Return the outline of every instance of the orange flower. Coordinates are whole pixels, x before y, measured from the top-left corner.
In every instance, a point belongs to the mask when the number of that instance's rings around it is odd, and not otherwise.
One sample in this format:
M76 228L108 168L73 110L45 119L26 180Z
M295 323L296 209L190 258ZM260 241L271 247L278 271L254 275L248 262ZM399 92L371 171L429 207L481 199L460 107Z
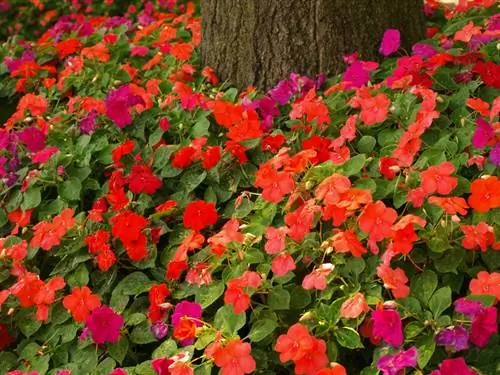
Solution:
M221 370L221 375L240 375L249 374L255 371L256 367L256 363L254 359L251 355L251 347L249 343L244 342L240 339L235 339L230 341L223 347L218 341L208 347L207 348L207 356L212 357L215 363Z
M196 330L197 326L196 324L191 318L187 317L181 317L179 324L175 326L174 331L174 337L179 340L188 340L194 338L196 335Z
M330 366L332 367L323 369L317 372L315 375L347 375L347 373L345 367L337 363L331 363Z
M81 55L86 58L89 59L96 59L100 61L101 62L107 62L110 60L110 56L107 48L105 44L103 43L98 43L96 45L82 49Z
M482 271L477 274L477 278L471 280L469 288L472 294L477 295L490 295L495 296L496 300L495 303L500 301L500 273L494 272L490 274L486 271Z
M397 213L394 209L386 207L382 201L378 201L375 203L369 203L364 209L358 219L359 228L364 232L369 233L369 237L371 241L379 242L386 238L391 236L392 232L391 227L397 217Z
M332 239L332 245L336 252L344 253L349 252L355 257L360 257L368 251L361 243L353 230L348 230L346 231L342 231L334 235Z
M328 177L319 184L315 191L315 198L323 200L325 204L337 204L341 199L341 195L346 192L350 189L351 185L350 179L338 173L334 173L334 174Z
M405 273L401 268L393 269L387 265L383 264L377 268L377 275L382 279L384 283L384 287L391 290L395 298L406 298L410 292L410 288L406 284L409 280Z
M488 116L490 112L489 107L489 103L486 102L481 99L476 99L468 98L466 101L466 105L476 111L482 116Z
M487 250L487 248L495 243L495 236L493 228L484 222L481 222L475 226L473 225L462 225L461 228L462 232L465 234L465 238L462 241L462 246L466 249L470 250L474 250L479 247L483 252Z
M63 298L63 306L72 314L73 318L76 322L85 322L91 311L101 305L100 299L98 295L92 294L91 290L87 286L81 287L83 288L74 287L71 294Z
M23 96L17 106L17 111L20 111L22 113L27 109L29 110L32 116L39 116L43 115L46 111L48 107L48 103L44 96L40 95L35 95L30 93Z
M469 205L475 210L479 212L486 212L492 209L500 207L500 182L497 176L490 176L483 179L478 179L472 182L470 189L471 190L471 194L468 199Z
M355 319L360 316L364 312L368 312L369 308L365 298L361 292L358 292L352 296L341 305L340 314L341 317Z
M428 200L429 203L441 207L447 214L452 215L456 215L457 213L461 215L466 215L469 206L463 197L448 197L444 198L435 196L431 196Z
M176 43L172 45L172 47L169 53L173 56L178 60L188 60L191 56L192 53L194 49L194 46L190 43Z
M8 220L13 223L15 223L15 227L11 230L11 235L15 235L18 234L20 228L26 227L30 222L33 209L30 209L26 211L23 211L19 208L7 214L7 216Z
M422 181L421 186L427 194L431 194L437 191L438 193L443 195L450 194L455 187L457 186L458 182L457 178L449 176L456 170L451 162L444 162L436 166L429 167L426 171L421 172L421 177Z

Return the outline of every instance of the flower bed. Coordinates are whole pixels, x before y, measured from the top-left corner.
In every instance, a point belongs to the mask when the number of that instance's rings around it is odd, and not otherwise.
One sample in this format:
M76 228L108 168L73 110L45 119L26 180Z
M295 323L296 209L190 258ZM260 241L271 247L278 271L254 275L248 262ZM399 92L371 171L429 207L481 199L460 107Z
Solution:
M0 131L0 374L203 375L221 370L221 374L403 374L493 374L500 371L497 303L500 298L500 184L497 167L500 163L498 41L500 21L494 1L472 1L444 9L435 1L427 1L429 39L415 45L411 52L399 51L399 30L387 30L380 47L384 62L362 61L354 54L346 57L347 71L338 77L312 79L293 74L264 95L249 87L241 93L218 80L212 69L199 67L200 22L194 3L146 5L137 19L73 14L59 19L33 43L11 38L0 48L0 98L18 102Z

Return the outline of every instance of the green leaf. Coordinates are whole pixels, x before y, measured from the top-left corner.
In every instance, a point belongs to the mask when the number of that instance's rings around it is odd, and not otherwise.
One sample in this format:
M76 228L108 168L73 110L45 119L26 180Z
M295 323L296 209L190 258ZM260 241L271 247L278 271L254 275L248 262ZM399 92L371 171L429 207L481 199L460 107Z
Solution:
M146 344L157 341L156 340L156 339L151 332L149 322L143 322L134 328L131 333L130 332L129 338L132 343L139 344Z
M195 301L201 305L204 310L211 305L220 297L221 297L224 292L225 287L223 281L217 281L205 286L200 286L195 295Z
M410 339L418 336L424 329L425 328L420 322L414 321L415 322L411 322L407 325L406 326L404 330L404 336L406 339Z
M436 319L451 305L452 301L452 293L450 287L444 287L437 290L433 295L429 302L429 307L434 316L434 319Z
M357 148L360 153L368 154L372 152L377 142L375 138L371 136L367 135L363 136L357 143Z
M17 326L21 332L24 336L29 337L36 333L40 329L42 322L35 319L34 313L27 310L21 310L16 316Z
M196 189L205 179L207 175L207 171L202 171L195 169L190 169L183 174L180 180L180 186L182 190L186 193L188 193Z
M362 348L363 346L359 335L357 331L352 328L348 327L342 327L342 328L335 330L334 334L337 341L340 345L346 348L351 349Z
M436 289L438 284L438 277L434 272L429 270L425 270L425 271L411 280L411 286L410 288L412 296L420 300L423 305L427 306L431 297Z
M77 178L71 178L63 183L59 188L59 195L64 199L70 201L79 200L80 198L80 193L82 188L82 184L80 180Z
M348 160L342 167L343 171L344 171L344 175L349 176L355 175L356 174L360 172L364 166L366 162L366 157L364 154L360 154L353 157Z
M417 362L419 367L423 369L428 363L432 357L434 353L436 345L433 336L427 336L417 342L418 357Z
M97 375L108 375L116 366L116 361L110 358L106 358L102 361L101 361L97 367Z
M157 373L152 367L152 361L146 361L135 367L135 374L140 375L157 375Z
M24 198L21 207L21 209L25 211L26 210L30 209L35 208L40 205L41 201L41 189L38 187L30 187L24 194Z
M2 368L0 371L8 371L14 368L15 367L18 360L18 357L14 354L10 352L0 352L0 362L2 366Z
M153 359L173 356L176 353L177 349L177 345L175 341L171 339L167 339L169 340L164 341L160 346L155 349L152 355Z
M273 310L288 310L290 307L290 303L291 297L288 291L281 287L275 287L271 292L268 297L268 306Z
M129 342L127 337L121 337L121 339L116 343L109 344L108 347L109 353L111 357L119 363L121 364L124 360L127 354L129 347Z
M191 129L190 133L193 138L199 138L201 137L210 135L209 131L210 123L208 119L204 117L198 120Z
M277 326L276 321L269 319L263 319L259 320L253 324L249 334L249 337L252 342L257 342L261 341L273 332Z
M215 315L214 324L215 327L222 330L228 334L233 335L237 334L238 330L244 326L246 322L246 314L244 313L238 314L234 313L232 305L226 305L220 308L219 308Z
M154 283L144 273L140 272L134 272L134 273L127 275L116 287L113 291L111 296L110 305L113 308L118 311L123 311L128 303L129 299L127 296L140 294L149 290Z

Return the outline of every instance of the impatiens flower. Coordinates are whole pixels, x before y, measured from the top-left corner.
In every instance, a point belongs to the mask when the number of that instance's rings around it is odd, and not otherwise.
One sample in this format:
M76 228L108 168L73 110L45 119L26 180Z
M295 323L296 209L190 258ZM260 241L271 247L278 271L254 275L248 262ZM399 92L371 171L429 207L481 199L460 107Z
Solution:
M157 358L152 361L151 365L154 371L159 375L171 375L170 369L169 368L174 362L175 361L169 358Z
M159 320L152 324L150 328L150 331L157 340L161 340L167 336L169 330L169 326L165 323L163 321Z
M23 130L17 134L18 137L26 146L29 152L36 152L41 151L45 146L46 135L38 128L34 127L23 128Z
M433 372L429 375L458 375L456 374L465 375L477 375L477 373L469 368L464 359L465 358L459 357L460 358L446 359L440 364L439 370Z
M15 337L11 335L6 325L0 323L0 351L2 351L12 344L14 341L15 343Z
M70 311L73 317L76 322L85 322L89 315L91 311L100 306L101 302L99 296L95 294L92 294L91 290L87 286L81 287L83 288L74 287L71 294L63 298L63 307Z
M416 367L418 354L416 347L412 347L406 351L402 350L398 353L394 355L387 355L380 357L377 363L377 368L382 371L384 375L395 375L399 374L401 370L405 368L412 367Z
M495 176L488 176L490 177L477 179L472 182L470 188L471 195L469 196L468 201L470 207L479 212L486 212L492 209L500 207L500 180Z
M346 371L345 367L338 363L334 362L330 364L330 367L319 370L315 375L347 375L347 371Z
M490 161L496 166L500 166L500 142L497 142L490 152L489 157Z
M101 306L93 309L85 324L87 329L91 332L92 339L96 344L115 343L119 341L120 337L120 332L125 322L123 317L115 312L109 306Z
M485 271L480 271L475 278L470 281L469 289L473 295L490 295L496 297L496 302L500 301L500 273L496 272L489 273Z
M400 37L401 39L400 31L396 29L387 29L384 33L382 39L381 45L379 51L382 55L387 56L391 55L399 49L400 45Z
M251 354L251 347L249 343L244 342L240 339L236 339L229 341L224 347L218 343L211 344L206 350L210 354L209 357L213 358L215 365L221 368L221 375L240 375L249 374L255 371L256 367L256 363Z
M213 202L206 202L202 200L198 200L190 203L186 206L183 218L184 227L192 229L195 231L199 231L207 227L215 224L218 219L218 215Z
M476 128L472 140L472 145L476 148L481 149L487 146L491 141L495 139L495 131L492 125L480 117L476 119Z
M260 165L259 169L256 173L255 186L263 189L262 194L262 198L273 203L278 203L288 194L292 192L295 187L295 182L291 173L282 171L278 172L268 163Z
M107 375L128 375L128 374L124 369L120 368L117 368L115 369Z
M497 309L494 307L487 307L482 310L475 315L472 323L470 335L470 341L475 345L481 348L486 347L488 344L490 337L494 334L498 332L497 313Z
M129 85L122 85L120 88L110 91L107 96L105 101L106 109L106 114L120 129L132 123L132 117L130 113L130 108L138 104L146 105L145 104L144 100L139 96L133 93Z
M285 249L285 244L287 228L285 227L277 228L271 227L267 227L265 235L266 241L264 248L267 253L271 255L279 252Z
M378 202L368 204L364 209L358 219L359 228L364 232L369 233L370 240L377 242L381 241L392 234L391 226L397 220L397 212L392 208L384 206L386 205L381 201L376 201Z
M495 242L495 236L493 228L484 222L480 222L479 224L475 225L461 225L461 231L465 234L465 238L462 241L462 246L466 249L470 250L474 250L479 248L481 251L485 252L489 246L492 246Z
M483 308L481 302L468 299L464 298L460 298L454 302L455 311L459 313L461 313L467 316L472 317L476 316Z
M95 130L97 126L96 121L96 120L98 113L96 110L92 110L80 121L79 125L80 131L84 134L92 134Z
M438 333L435 339L437 344L445 346L448 351L458 352L467 349L468 347L469 334L467 330L461 326L447 328Z
M275 257L272 262L272 270L275 275L279 277L285 276L287 273L296 269L296 266L294 260L289 253L285 252Z
M363 312L367 312L370 310L368 305L364 296L361 292L358 292L352 296L344 302L341 306L340 311L340 316L343 318L357 319Z
M451 162L444 162L436 166L432 166L427 169L420 174L422 181L421 186L427 194L431 194L435 192L444 195L450 194L457 185L458 181L456 177L452 177L451 174L456 170Z
M168 310L163 306L162 306L165 302L167 297L170 296L170 292L166 284L158 284L151 287L149 291L149 299L150 305L148 311L148 318L152 324L162 320L166 317Z
M393 269L387 265L382 264L377 267L377 275L382 279L384 283L384 287L391 290L395 298L405 298L409 295L410 289L406 284L407 284L409 280L402 268Z
M173 313L171 319L172 324L174 327L178 325L183 317L194 318L198 321L202 315L202 310L201 306L197 303L188 301L182 301L176 305ZM197 325L201 326L201 322L197 322Z
M386 342L394 347L398 347L402 344L404 340L402 327L402 323L400 315L396 310L386 309L378 309L372 312L373 326L373 336L380 337Z
M314 270L309 274L305 276L302 282L302 287L307 290L314 289L322 291L326 289L327 283L326 277L333 271L334 267L332 264L326 263L328 264L323 264L318 268Z
M133 165L131 173L129 177L129 188L132 193L136 194L145 193L149 195L153 195L163 184L162 180L154 175L149 167L142 165Z

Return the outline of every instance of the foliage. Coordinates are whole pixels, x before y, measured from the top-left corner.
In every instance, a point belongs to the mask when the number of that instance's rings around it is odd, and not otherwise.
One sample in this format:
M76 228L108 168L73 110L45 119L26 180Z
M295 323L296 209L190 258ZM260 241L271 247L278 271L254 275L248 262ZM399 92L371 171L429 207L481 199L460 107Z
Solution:
M59 20L36 41L19 43L15 37L3 44L0 53L0 97L19 102L0 130L0 373L75 374L209 374L222 368L222 374L344 374L396 374L401 368L415 374L492 374L500 370L497 303L500 298L500 203L498 114L500 110L497 38L499 21L493 1L477 1L444 10L428 0L429 38L415 46L410 56L394 54L379 64L346 55L347 69L342 76L314 80L294 74L264 95L251 88L241 92L219 81L211 68L199 68L200 21L192 4L165 9L152 3L141 27L127 19L80 15ZM384 36L384 53L393 54L395 30Z

